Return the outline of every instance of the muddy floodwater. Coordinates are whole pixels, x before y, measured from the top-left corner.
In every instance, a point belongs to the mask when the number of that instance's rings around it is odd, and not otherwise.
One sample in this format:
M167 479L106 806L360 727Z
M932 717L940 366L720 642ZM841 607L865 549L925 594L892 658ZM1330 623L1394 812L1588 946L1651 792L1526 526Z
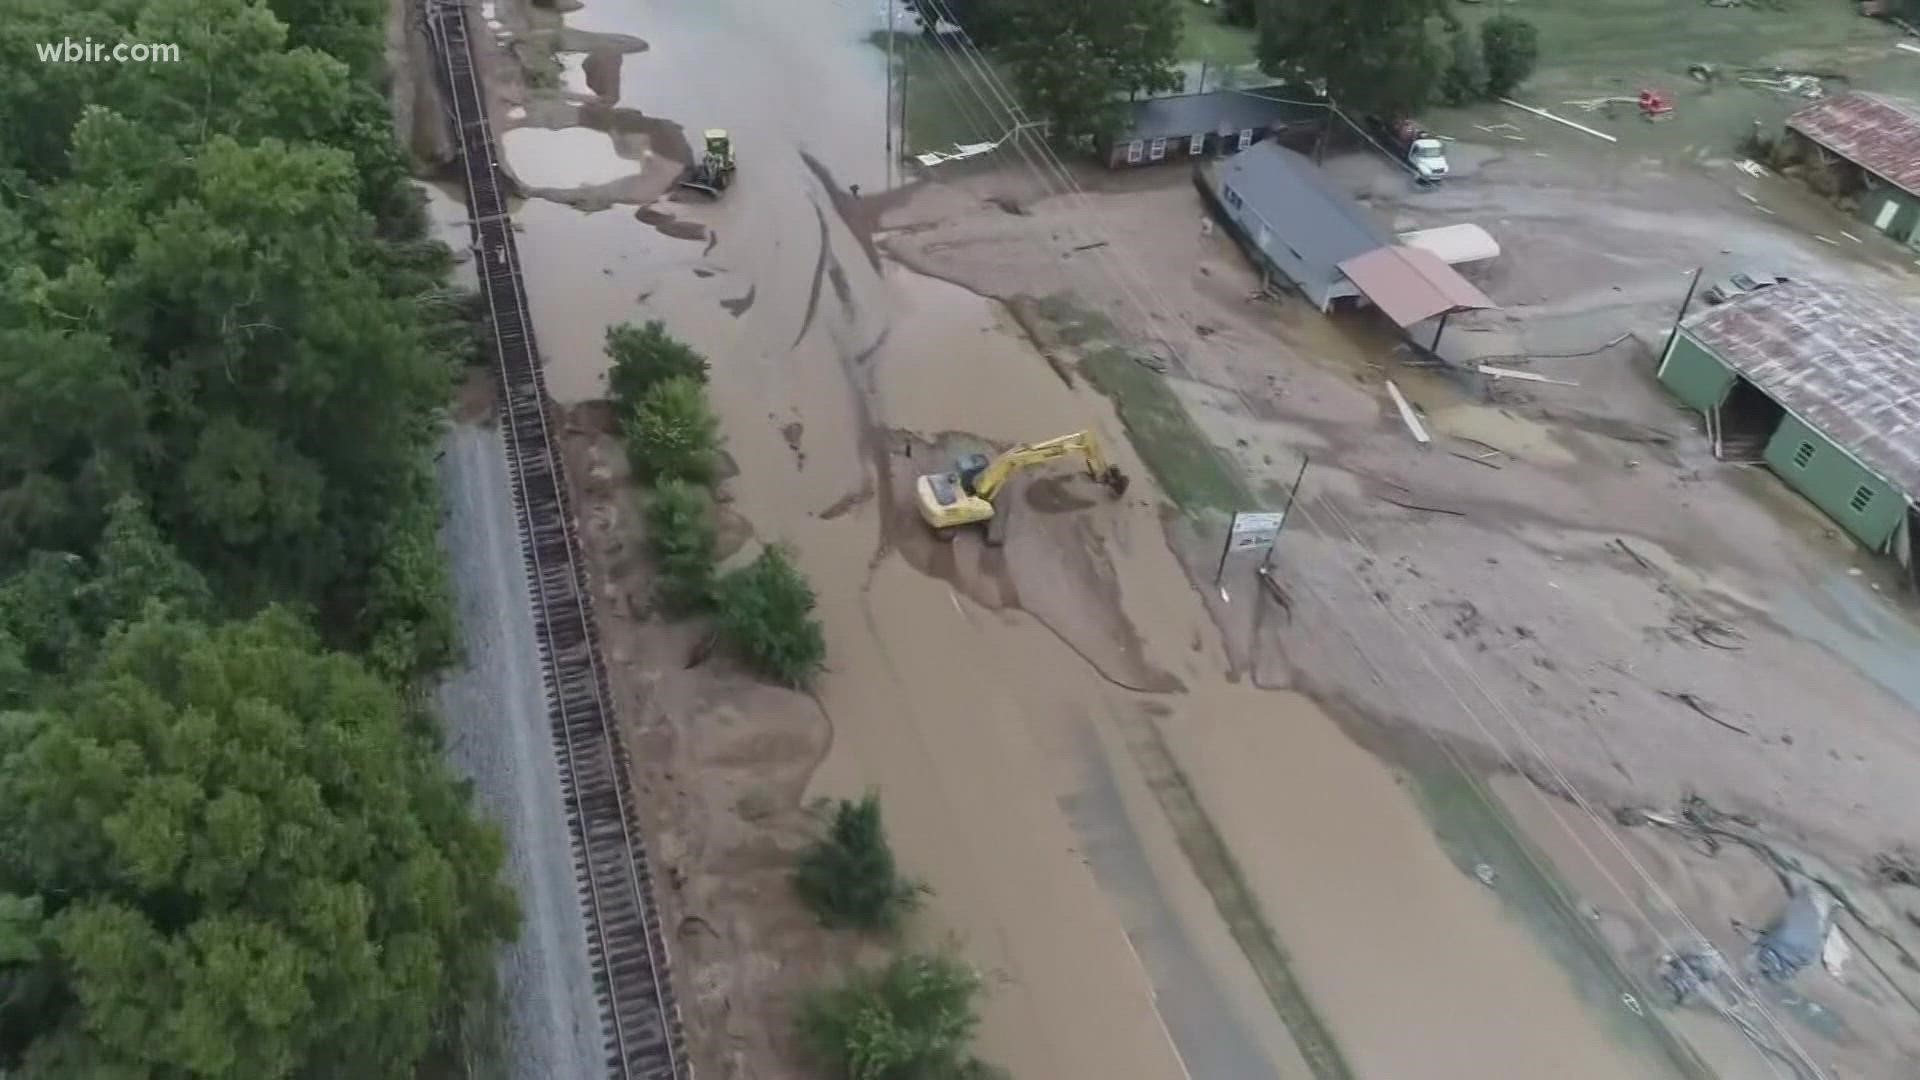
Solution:
M872 257L848 184L884 185L884 91L878 54L865 40L880 14L867 3L654 5L588 0L567 25L646 39L621 68L621 100L691 130L728 126L742 155L739 181L718 204L659 202L644 220L629 205L589 214L536 198L517 211L534 315L556 398L576 403L604 392L603 333L612 322L658 318L711 358L711 394L740 472L727 491L758 537L788 543L816 588L831 661L815 692L833 730L811 792L839 796L877 787L902 861L934 889L911 934L926 944L956 938L989 977L981 1051L1020 1076L1072 1080L1310 1077L1291 1028L1308 1009L1360 1077L1465 1080L1502 1076L1642 1080L1662 1067L1618 1046L1572 983L1503 912L1498 897L1450 862L1396 774L1356 746L1310 699L1237 682L1213 621L1167 541L1164 501L1105 399L1034 351L999 304ZM971 537L940 548L899 500L903 483L945 464L922 449L945 432L1001 444L1092 429L1135 482L1120 501L1064 475L1025 501L1003 552L985 552ZM508 132L508 155L527 184L561 189L602 183L634 170L598 132L519 130ZM1266 932L1286 971L1260 970L1241 935ZM1221 916L1257 910L1255 932ZM1306 1005L1272 989L1293 979Z

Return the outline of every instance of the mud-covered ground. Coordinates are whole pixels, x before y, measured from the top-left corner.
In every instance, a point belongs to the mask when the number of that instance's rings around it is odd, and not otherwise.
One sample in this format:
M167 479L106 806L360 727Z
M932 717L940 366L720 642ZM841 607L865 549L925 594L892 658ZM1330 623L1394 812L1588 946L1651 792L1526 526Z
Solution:
M915 267L1003 299L1071 295L1039 305L1070 338L1094 333L1154 354L1202 430L1273 508L1306 452L1313 456L1296 519L1275 560L1291 615L1262 622L1244 660L1260 684L1299 687L1346 717L1368 744L1413 763L1443 747L1472 767L1520 771L1557 796L1576 790L1604 817L1621 804L1672 807L1690 793L1748 815L1856 873L1908 840L1920 810L1911 780L1920 765L1919 701L1904 670L1919 639L1896 574L1758 470L1714 460L1694 418L1674 407L1651 378L1652 359L1698 265L1709 278L1752 265L1913 295L1904 252L1874 238L1838 251L1812 237L1849 224L1785 179L1758 184L1712 160L1670 166L1635 155L1597 156L1570 132L1547 158L1494 145L1455 144L1464 174L1439 192L1416 194L1378 160L1335 157L1328 168L1396 230L1472 220L1503 245L1498 261L1470 273L1505 310L1452 322L1442 353L1522 367L1578 385L1504 384L1412 366L1392 333L1364 314L1326 318L1293 299L1264 300L1231 239L1201 230L1202 205L1184 175L1080 175L1092 194L1073 198L1012 164L949 176L886 218L888 249ZM1690 923L1721 939L1729 917L1764 926L1783 902L1779 883L1714 886L1715 863L1678 867L1646 852L1612 867L1624 891L1589 872L1590 837L1551 827L1532 837L1587 882L1604 931L1645 975L1665 941L1684 941ZM1869 969L1843 985L1816 971L1788 994L1816 994L1855 1028L1803 1031L1818 1059L1882 1076L1910 1046L1912 1007L1888 979ZM1389 376L1422 408L1437 443L1423 450L1407 435L1382 386ZM1525 820L1593 825L1579 805L1510 799ZM1209 574L1218 544L1199 537L1184 550L1190 566ZM1229 568L1232 591L1257 596L1250 565ZM1907 980L1897 946L1880 945L1896 981ZM1676 890L1691 900L1684 922L1663 901ZM1759 213L1739 191L1758 192L1776 213ZM1761 1067L1735 1040L1723 1055ZM1895 888L1895 909L1920 897Z
M620 712L627 725L694 1051L704 1076L800 1076L788 1022L794 995L879 946L821 932L792 901L785 874L809 830L808 799L879 788L902 861L935 889L909 940L953 943L990 976L981 1050L1025 1077L1624 1077L1775 1074L1726 1023L1659 1007L1651 961L1688 923L1656 907L1665 894L1734 955L1727 919L1764 925L1782 894L1754 867L1681 855L1666 832L1634 831L1618 847L1573 801L1668 807L1695 791L1855 870L1920 820L1903 778L1917 764L1906 622L1878 568L1760 474L1711 461L1692 425L1652 387L1642 339L1658 342L1694 266L1841 273L1897 289L1898 254L1871 241L1837 252L1808 236L1834 219L1777 178L1755 185L1712 156L1597 155L1573 133L1527 129L1528 144L1456 145L1460 181L1418 198L1365 158L1331 164L1397 228L1476 219L1507 249L1480 279L1507 311L1449 328L1448 356L1504 357L1580 386L1485 386L1410 368L1379 326L1264 299L1178 169L1118 177L1082 172L1090 198L1062 197L1010 154L887 191L898 170L882 150L886 97L872 5L824 0L784 7L593 0L564 13L500 2L493 82L510 167L531 196L516 212L537 330L561 406ZM831 668L811 696L766 688L700 647L706 630L652 611L634 493L603 407L605 326L656 317L713 358L712 391L738 472L722 486L730 545L787 542L818 588ZM907 484L957 446L998 447L1080 428L1096 431L1136 483L1117 503L1066 469L1017 483L1007 547L933 543L902 498ZM1821 1010L1770 1008L1834 1075L1894 1076L1914 1029L1870 939L1842 978L1812 970L1793 989ZM1211 588L1222 507L1278 503L1306 451L1315 461L1276 562L1287 609L1266 599L1245 558L1229 564L1226 603ZM694 132L718 125L736 137L741 178L718 204L669 193ZM1414 449L1380 389L1388 373L1425 411L1438 445ZM1600 962L1563 962L1584 921L1609 948ZM1449 817L1437 790L1472 791L1471 822ZM1525 864L1535 851L1551 855L1569 889ZM1530 915L1530 879L1556 915Z

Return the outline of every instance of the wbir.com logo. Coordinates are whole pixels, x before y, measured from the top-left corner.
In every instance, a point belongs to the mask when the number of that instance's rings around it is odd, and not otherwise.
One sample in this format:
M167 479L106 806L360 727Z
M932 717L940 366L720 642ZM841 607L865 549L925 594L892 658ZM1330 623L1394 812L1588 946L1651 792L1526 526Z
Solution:
M176 63L182 58L179 44L113 42L97 41L89 37L78 39L67 37L58 42L35 43L38 57L42 63L86 64L91 63Z

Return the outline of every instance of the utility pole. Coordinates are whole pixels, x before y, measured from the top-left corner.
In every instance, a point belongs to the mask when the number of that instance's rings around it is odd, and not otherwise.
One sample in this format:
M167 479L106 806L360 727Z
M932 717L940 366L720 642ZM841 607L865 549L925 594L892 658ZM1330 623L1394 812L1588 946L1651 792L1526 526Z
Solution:
M1657 364L1663 363L1679 332L1702 274L1704 266L1692 269L1690 283L1682 304L1660 353L1656 359Z
M895 161L893 119L894 112L893 107L897 0L888 0L887 53L886 75L887 95L885 122L886 129L885 138L887 160L886 164L887 176L891 180Z

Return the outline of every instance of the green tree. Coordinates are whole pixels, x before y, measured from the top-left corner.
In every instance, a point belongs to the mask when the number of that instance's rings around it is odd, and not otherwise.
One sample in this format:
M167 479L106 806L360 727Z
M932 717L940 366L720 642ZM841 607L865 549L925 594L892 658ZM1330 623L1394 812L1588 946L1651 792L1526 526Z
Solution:
M1172 0L1006 0L1010 29L1002 51L1010 63L1019 101L1032 119L1050 121L1052 136L1067 140L1111 134L1119 120L1125 97L1177 88L1183 79L1175 65L1182 19Z
M1489 97L1507 96L1533 73L1538 57L1538 35L1536 27L1530 22L1518 16L1503 13L1491 17L1481 24L1481 49L1486 64L1486 92Z
M1272 75L1324 83L1329 96L1343 109L1391 118L1410 116L1429 103L1438 85L1445 61L1430 31L1430 22L1448 18L1447 0L1265 0L1260 20L1259 59L1263 70Z
M662 480L648 497L645 509L646 539L658 575L656 593L669 608L681 612L702 608L711 601L717 541L710 496L702 488L679 479Z
M633 410L656 384L672 378L685 378L704 383L708 374L708 362L700 353L667 333L663 321L653 320L638 328L627 322L607 328L605 351L612 361L608 377L610 397L623 415Z
M447 1011L489 979L492 946L512 933L515 906L499 882L501 840L474 820L464 794L427 747L410 738L400 696L354 660L329 653L288 613L272 611L245 623L213 629L167 617L146 618L113 636L95 666L41 708L0 722L0 925L0 976L16 987L56 981L50 992L0 1000L0 1059L31 1075L249 1078L316 1076L411 1077Z
M791 686L805 686L825 666L825 643L822 628L812 614L816 600L813 589L780 546L770 545L751 563L720 577L714 590L719 637L762 673Z
M823 924L872 931L891 930L918 905L926 886L900 874L885 834L878 795L870 792L857 801L841 799L835 805L827 832L802 854L792 878L796 891Z
M1481 98L1486 93L1487 73L1478 43L1464 25L1455 25L1448 32L1449 61L1442 78L1441 95L1449 105L1461 106Z
M1258 20L1258 0L1223 0L1221 11L1221 19L1228 24L1248 28L1256 27Z
M654 480L675 479L699 482L710 481L716 473L719 442L719 423L708 404L702 383L685 376L674 376L649 386L625 421L625 434L630 462L636 474Z
M838 986L814 991L803 997L797 1015L797 1029L808 1050L837 1077L852 1080L984 1080L1004 1073L975 1059L969 1051L978 1026L977 1001L982 985L977 971L945 953L899 955L881 969L856 971Z

